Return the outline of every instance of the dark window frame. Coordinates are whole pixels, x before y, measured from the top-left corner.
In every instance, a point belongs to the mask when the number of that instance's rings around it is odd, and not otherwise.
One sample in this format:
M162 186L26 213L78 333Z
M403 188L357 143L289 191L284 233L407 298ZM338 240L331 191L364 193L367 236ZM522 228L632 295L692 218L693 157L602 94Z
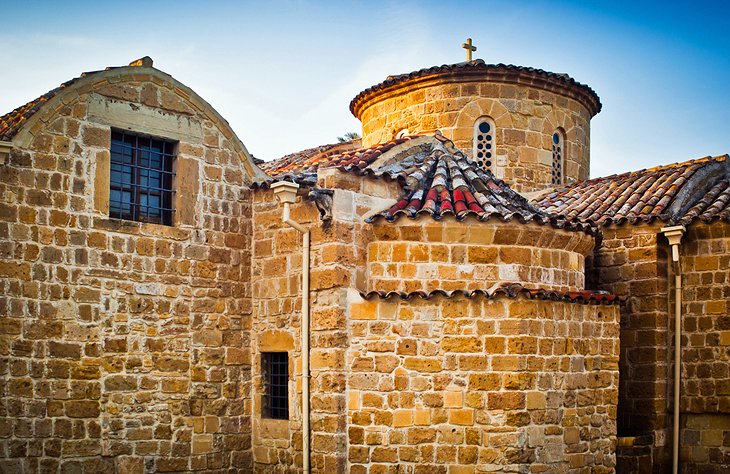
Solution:
M172 226L174 222L175 180L175 166L177 142L122 130L112 129L111 134L109 199L109 217L119 219Z
M262 408L262 417L272 419L289 420L289 356L288 352L261 352L261 364L263 385Z
M565 133L561 128L557 128L554 132L551 138L552 146L551 182L551 185L562 185L565 180L564 174L565 152Z
M476 119L473 126L473 160L476 161L480 168L494 173L497 167L496 162L496 134L497 128L494 120L489 116L484 115ZM482 127L486 124L486 130Z

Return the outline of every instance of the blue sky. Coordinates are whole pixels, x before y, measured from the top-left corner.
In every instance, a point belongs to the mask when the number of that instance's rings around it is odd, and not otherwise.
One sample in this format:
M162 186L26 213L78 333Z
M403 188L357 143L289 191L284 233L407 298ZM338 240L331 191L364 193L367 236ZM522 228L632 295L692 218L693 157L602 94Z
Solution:
M194 89L229 121L253 155L268 160L297 150L334 141L338 135L361 128L348 109L349 101L360 91L390 75L464 60L460 45L468 35L479 48L475 56L493 63L502 62L564 72L595 89L605 106L592 122L592 177L717 154L730 153L730 34L730 7L723 2L525 1L400 1L318 2L285 0L276 2L166 1L85 2L81 1L49 2L0 0L3 16L0 40L4 46L3 72L0 76L0 113L5 113L84 71L124 64L148 54L158 67Z

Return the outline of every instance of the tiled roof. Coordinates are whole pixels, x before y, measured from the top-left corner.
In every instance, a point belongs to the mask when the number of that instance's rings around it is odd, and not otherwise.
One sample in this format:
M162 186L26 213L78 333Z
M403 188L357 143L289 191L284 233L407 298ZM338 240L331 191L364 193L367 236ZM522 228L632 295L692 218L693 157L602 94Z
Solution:
M317 147L267 162L259 167L271 176L273 181L282 180L292 181L305 185L313 186L316 182L316 174L319 169L332 168L338 168L344 171L348 171L365 168L372 163L379 157L391 149L416 137L406 137L393 140L367 148L351 149L345 149L337 148L340 144Z
M493 290L476 290L472 291L458 290L451 291L435 290L430 292L418 291L408 293L404 292L386 292L380 291L360 292L361 296L367 300L375 298L385 299L396 298L408 300L418 298L428 300L438 296L449 298L461 296L471 299L481 297L489 299L502 296L512 298L523 296L530 299L561 301L567 301L576 303L614 305L622 303L624 298L601 291L558 292L541 289L529 289L518 283L506 283Z
M540 224L551 224L555 227L584 231L595 235L593 224L572 219L556 219L544 212L537 209L522 196L514 191L505 183L484 169L441 136L441 141L436 141L430 146L415 150L406 157L397 156L363 169L362 172L377 177L385 176L403 183L404 195L390 208L367 218L370 222L382 218L392 222L403 216L413 219L425 214L437 219L451 214L460 220L472 215L483 222L495 216L507 221L516 218L524 223L531 221Z
M333 167L369 178L396 181L402 186L403 195L392 207L368 217L367 221L372 222L380 218L392 222L404 216L414 219L426 214L437 220L449 214L459 220L472 216L483 221L496 217L506 221L515 218L524 223L530 222L597 235L597 228L590 222L556 217L537 209L522 196L511 189L508 185L480 167L445 138L438 134L434 136L406 137L371 147L329 156L315 156L306 160L291 162L283 158L269 169L281 171L274 175L271 182L263 184L264 188L274 181L287 180L311 187L316 186L318 170Z
M730 219L730 181L726 180L721 180L716 184L705 194L681 217L679 222L683 224L687 224L697 219L707 223L717 219L728 222Z
M730 216L728 211L730 168L727 155L711 157L584 181L580 181L554 191L538 199L535 206L547 212L560 215L567 219L589 220L600 224L650 222L655 219L675 223L685 223L697 218L707 221L717 218L728 220Z
M331 164L331 159L341 160L343 157L356 150L360 151L360 140L355 140L342 143L337 143L318 146L296 152L271 161L266 161L259 165L262 170L271 176L290 174L294 175L309 171L316 171L320 165L326 166L328 165L335 166L335 164Z
M58 87L23 105L0 117L0 141L9 141L19 132L21 128L28 119L41 109L40 108L64 89L72 85L83 78L103 71L100 70L96 71L83 72L80 76L63 83ZM129 66L142 66L151 67L153 63L151 58L146 56L130 63ZM107 67L105 70L117 69L117 67Z
M574 96L583 100L590 110L592 115L598 114L602 107L600 99L594 90L588 86L577 81L565 73L555 73L535 68L504 64L486 64L481 58L471 61L444 65L421 69L410 73L388 76L384 81L361 92L350 102L350 111L357 116L356 110L361 102L373 94L408 81L425 77L439 75L479 75L480 80L492 80L500 82L519 83L537 86L552 90L557 86L561 87L563 91L572 91Z
M58 87L23 105L0 117L0 141L10 141L18 132L24 123L46 103L64 89L81 78L75 78L62 84Z

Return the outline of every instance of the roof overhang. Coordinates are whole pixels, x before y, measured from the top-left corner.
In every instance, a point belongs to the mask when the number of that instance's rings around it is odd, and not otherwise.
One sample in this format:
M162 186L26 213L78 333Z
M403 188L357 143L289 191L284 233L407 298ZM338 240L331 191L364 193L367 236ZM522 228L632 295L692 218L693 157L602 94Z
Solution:
M591 117L600 112L602 105L596 92L588 86L577 81L566 74L553 73L539 69L505 64L486 64L481 58L473 61L425 68L408 74L389 76L386 80L359 93L350 103L350 110L355 117L360 119L362 111L370 105L383 99L401 94L408 89L423 88L437 85L470 82L493 82L519 85L538 88L573 99L585 106Z
M143 78L171 89L214 124L231 143L242 162L244 168L250 176L253 182L265 182L269 177L254 162L251 155L225 119L207 102L194 91L168 74L153 67L149 56L132 62L130 66L110 67L100 71L85 72L79 77L66 82L59 87L42 96L44 100L13 130L12 136L0 136L5 139L11 139L18 148L27 148L53 111L76 100L82 94L91 93L108 83L139 82Z

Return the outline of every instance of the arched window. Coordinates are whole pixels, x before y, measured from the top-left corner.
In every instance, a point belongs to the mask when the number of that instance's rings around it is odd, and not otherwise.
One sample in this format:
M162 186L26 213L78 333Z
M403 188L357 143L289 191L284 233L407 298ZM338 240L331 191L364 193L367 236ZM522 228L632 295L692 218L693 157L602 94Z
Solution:
M557 129L553 134L552 139L552 151L553 155L552 166L552 185L558 185L563 184L564 170L564 163L565 145L564 133L561 129Z
M475 123L474 127L473 150L473 159L485 170L494 171L495 155L495 139L494 141L495 130L494 121L488 117L480 117Z

